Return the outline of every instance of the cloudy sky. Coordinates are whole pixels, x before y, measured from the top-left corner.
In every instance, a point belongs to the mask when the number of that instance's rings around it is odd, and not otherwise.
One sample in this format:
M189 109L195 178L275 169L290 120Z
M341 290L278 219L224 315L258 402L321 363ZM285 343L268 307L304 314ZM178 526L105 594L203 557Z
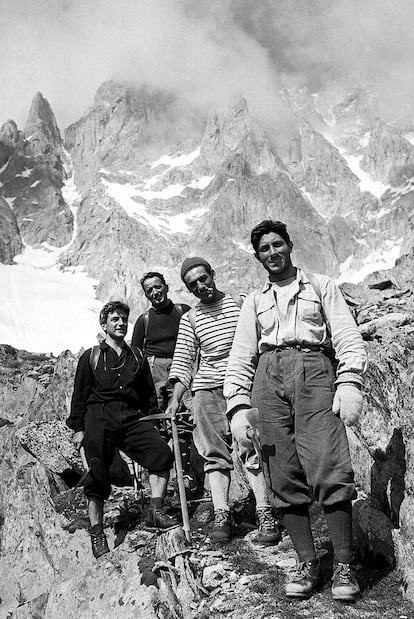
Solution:
M414 1L408 0L0 0L1 19L0 24L0 123L11 117L23 128L33 94L39 89L51 104L61 129L78 119L92 103L97 87L106 79L121 78L137 85L145 83L170 90L208 109L243 95L255 113L262 117L284 113L280 107L278 93L283 85L306 85L314 91L345 93L356 84L369 82L373 90L380 95L383 115L414 118L414 82L412 78L414 51Z

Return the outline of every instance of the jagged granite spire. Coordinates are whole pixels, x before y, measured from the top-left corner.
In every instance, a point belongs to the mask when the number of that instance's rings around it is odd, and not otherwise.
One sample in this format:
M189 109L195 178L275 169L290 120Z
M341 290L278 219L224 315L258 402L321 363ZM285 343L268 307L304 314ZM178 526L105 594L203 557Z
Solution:
M25 129L25 134L29 144L30 151L33 156L39 155L46 156L61 149L62 143L61 135L54 114L48 101L44 98L40 92L37 92L33 98Z

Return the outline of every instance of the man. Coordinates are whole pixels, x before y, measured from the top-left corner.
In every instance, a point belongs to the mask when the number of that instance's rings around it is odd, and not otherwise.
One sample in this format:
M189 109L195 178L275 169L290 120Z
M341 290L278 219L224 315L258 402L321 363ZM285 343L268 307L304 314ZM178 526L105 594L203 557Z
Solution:
M362 387L367 358L362 338L339 289L330 277L322 275L307 275L291 262L292 243L285 225L279 221L265 220L256 226L251 233L251 240L257 259L267 271L269 278L264 287L248 296L241 311L228 366L224 389L228 404L228 413L234 422L241 416L240 424L244 424L247 409L252 405L259 410L258 428L260 434L265 475L275 504L284 514L284 524L298 555L297 571L286 587L287 597L308 598L319 580L319 567L311 532L308 508L314 497L323 507L335 552L335 566L332 583L332 593L335 600L354 601L360 591L351 566L352 556L352 512L351 499L355 497L354 481L345 428L358 420L362 406ZM337 359L337 365L332 364L332 345Z
M181 316L191 308L185 304L174 304L168 297L169 288L163 275L158 272L149 272L144 275L140 282L146 297L150 302L152 307L146 312L140 315L135 324L131 344L141 349L148 359L157 395L159 408L165 410L172 392L168 384L168 376L172 361Z
M237 302L230 296L218 290L215 283L215 274L210 264L204 258L195 257L184 260L181 270L181 277L187 288L200 301L195 307L182 317L169 378L175 384L168 410L174 415L178 409L181 397L185 390L191 387L193 392L194 441L198 451L204 461L204 470L208 477L214 509L214 522L210 532L211 540L221 542L231 538L231 523L229 501L230 471L233 467L230 446L231 437L223 393L223 383L229 355L240 310ZM266 492L264 477L251 441L244 432L238 432L234 437L256 499L256 508L259 525L257 541L261 543L277 543L280 539L280 533L273 517L271 508Z
M171 450L161 438L158 431L151 422L145 420L144 415L158 411L155 391L148 364L140 351L131 349L125 342L130 308L119 300L105 304L100 313L100 322L105 338L96 349L97 354L95 360L95 349L87 349L80 358L77 367L71 405L71 412L66 424L74 431L73 440L79 451L83 445L90 472L84 484L84 491L88 501L92 550L96 559L109 551L106 537L103 530L103 505L112 490L107 475L117 447L149 470L149 482L152 494L146 520L146 525L162 529L167 529L177 525L177 521L164 512L163 506L172 460Z

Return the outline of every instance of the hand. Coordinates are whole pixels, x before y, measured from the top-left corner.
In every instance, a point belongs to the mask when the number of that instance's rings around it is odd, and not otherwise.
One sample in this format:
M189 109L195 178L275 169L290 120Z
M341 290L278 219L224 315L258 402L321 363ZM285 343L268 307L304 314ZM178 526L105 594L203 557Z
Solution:
M353 383L340 383L337 387L333 401L332 409L335 414L339 416L346 426L354 426L358 421L362 410L363 396L359 387Z
M254 430L248 420L248 414L251 409L246 407L247 408L238 408L233 414L230 421L230 429L233 437L235 441L241 445L251 444L251 432Z
M77 431L79 432L75 432L72 438L72 440L74 444L76 449L79 451L83 443L85 432L83 431Z
M180 407L180 401L176 398L173 395L165 411L165 414L168 415L170 414L172 420L175 420L178 411Z

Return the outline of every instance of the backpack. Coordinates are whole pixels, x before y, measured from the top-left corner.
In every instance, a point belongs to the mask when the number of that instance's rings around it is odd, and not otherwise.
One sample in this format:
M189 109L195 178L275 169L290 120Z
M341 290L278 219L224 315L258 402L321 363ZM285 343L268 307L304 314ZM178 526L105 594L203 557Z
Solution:
M95 373L98 363L101 351L100 345L94 345L91 349L89 357L89 363L93 373ZM141 368L143 360L143 354L139 348L135 346L130 346L130 348L136 361L138 365L137 372ZM106 367L106 351L102 351L104 352L104 363Z
M142 314L144 326L144 336L142 348L143 353L145 354L146 349L147 337L149 322L149 310L146 311L146 312ZM174 308L178 310L180 314L180 318L187 310L183 304L177 303L178 304L174 304Z

